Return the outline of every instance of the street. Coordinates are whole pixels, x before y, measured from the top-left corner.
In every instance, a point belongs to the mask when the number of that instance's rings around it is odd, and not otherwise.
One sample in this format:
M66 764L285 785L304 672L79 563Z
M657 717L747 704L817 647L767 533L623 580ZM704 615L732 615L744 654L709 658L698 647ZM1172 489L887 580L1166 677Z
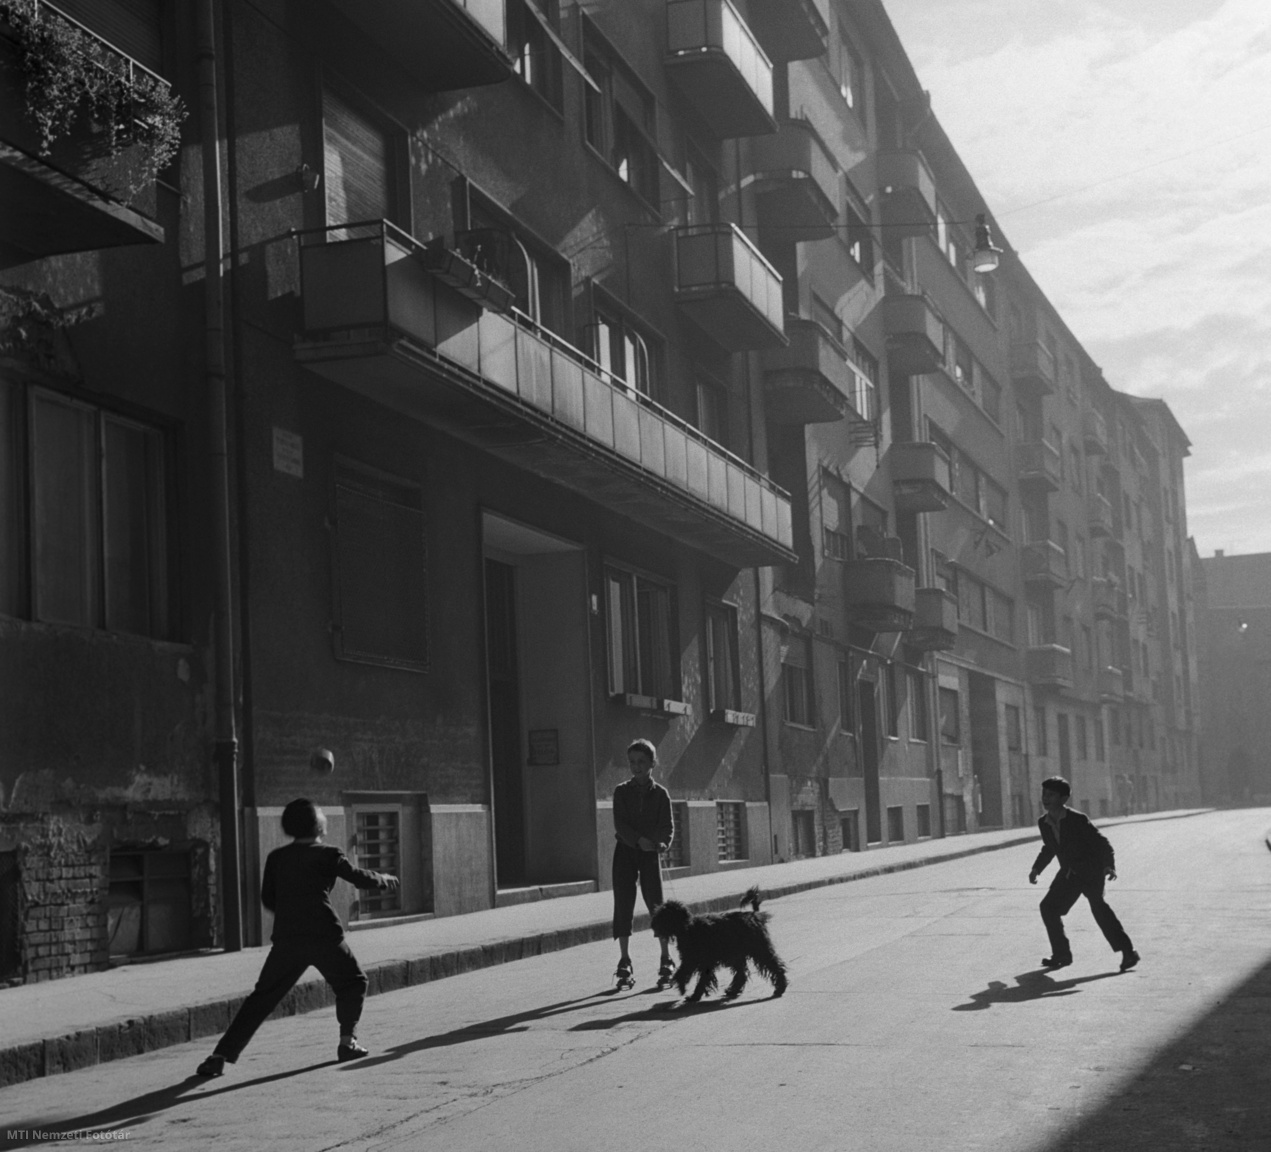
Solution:
M224 1149L554 1149L784 1149L883 1152L1271 1149L1271 855L1264 840L1271 812L1261 808L1109 826L1120 875L1107 895L1144 958L1138 969L1122 975L1082 900L1067 917L1076 963L1052 976L1038 969L1048 944L1036 909L1056 866L1032 889L1026 878L1036 847L1015 847L920 869L822 888L768 903L773 940L790 969L791 990L778 1001L755 975L738 1003L668 1011L676 996L652 991L658 948L648 933L632 941L638 988L610 993L616 949L607 943L580 947L368 999L359 1035L373 1055L339 1066L332 1009L267 1024L223 1080L192 1079L210 1039L0 1090L0 1131L8 1148L67 1142L58 1133L112 1130L111 1144Z

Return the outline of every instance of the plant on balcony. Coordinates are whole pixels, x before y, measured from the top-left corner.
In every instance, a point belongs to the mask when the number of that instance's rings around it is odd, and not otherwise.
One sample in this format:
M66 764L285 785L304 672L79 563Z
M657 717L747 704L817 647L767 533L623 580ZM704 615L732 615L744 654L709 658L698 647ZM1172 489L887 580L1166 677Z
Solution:
M75 374L74 364L67 361L68 351L60 335L68 328L91 317L92 308L59 309L46 294L11 286L0 286L0 356L9 355L22 358L45 371Z
M40 133L40 155L48 156L55 142L84 118L105 130L107 156L116 157L133 145L140 145L142 158L128 176L130 198L176 157L180 142L180 126L188 112L166 83L138 67L96 37L67 20L39 0L0 0L0 18L7 22L18 47L26 84L26 114Z

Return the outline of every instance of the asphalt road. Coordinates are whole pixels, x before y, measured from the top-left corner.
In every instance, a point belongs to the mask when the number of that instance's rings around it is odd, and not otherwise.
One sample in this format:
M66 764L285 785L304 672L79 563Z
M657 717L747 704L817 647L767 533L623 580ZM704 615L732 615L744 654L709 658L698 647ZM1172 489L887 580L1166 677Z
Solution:
M1138 823L1111 828L1121 876L1108 895L1144 959L1137 970L1122 975L1082 901L1068 918L1077 962L1051 977L1037 967L1048 946L1035 909L1055 866L1035 889L1026 883L1033 848L1014 848L884 877L823 888L768 903L775 943L791 969L791 989L780 1001L758 977L736 1004L674 1010L675 995L651 991L657 945L647 934L634 942L638 989L619 995L608 991L617 949L594 944L371 998L360 1033L374 1055L358 1063L335 1064L336 1024L331 1010L266 1024L237 1066L210 1083L188 1076L212 1044L192 1044L0 1090L0 1132L6 1147L68 1142L59 1134L108 1129L113 1138L81 1136L76 1143L223 1149L523 1150L728 1149L887 1152L1151 1152L1271 1149L1271 854L1264 841L1271 813L1264 808Z

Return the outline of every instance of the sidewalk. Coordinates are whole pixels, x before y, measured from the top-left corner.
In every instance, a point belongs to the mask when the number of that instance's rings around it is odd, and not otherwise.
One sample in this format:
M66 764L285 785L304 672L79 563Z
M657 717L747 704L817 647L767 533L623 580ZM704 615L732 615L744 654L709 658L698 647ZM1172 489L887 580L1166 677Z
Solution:
M126 965L107 971L0 990L0 1087L220 1034L254 984L265 956L265 948L248 948L236 953L214 953ZM371 995L610 937L612 893L604 891L356 932L351 941L369 978ZM700 912L734 907L742 891L756 884L768 900L813 888L915 868L1018 845L1039 843L1035 828L1004 830L681 878L672 883L667 894ZM334 1003L325 981L312 969L275 1013L288 1016ZM1198 815L1208 808L1098 821L1101 826L1137 821ZM647 913L636 919L637 932L647 927Z

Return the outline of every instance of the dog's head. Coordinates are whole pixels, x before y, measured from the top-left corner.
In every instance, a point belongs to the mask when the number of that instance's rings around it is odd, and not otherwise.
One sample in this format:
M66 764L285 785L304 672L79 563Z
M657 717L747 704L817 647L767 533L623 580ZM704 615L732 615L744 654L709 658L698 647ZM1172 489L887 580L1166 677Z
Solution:
M677 937L683 932L691 919L691 914L680 901L670 900L659 906L652 915L651 926L654 935L662 938Z

